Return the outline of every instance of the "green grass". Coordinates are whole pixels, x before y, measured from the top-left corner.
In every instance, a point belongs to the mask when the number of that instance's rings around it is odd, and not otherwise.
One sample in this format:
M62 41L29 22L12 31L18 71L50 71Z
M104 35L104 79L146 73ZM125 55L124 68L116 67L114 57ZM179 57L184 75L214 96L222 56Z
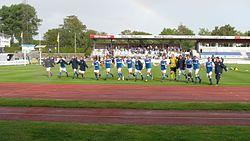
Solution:
M0 101L0 106L5 107L46 107L67 108L100 108L127 109L135 109L156 110L218 110L239 111L250 111L250 103L219 103L215 102L211 103L207 102L115 102L93 101L74 101L52 100L43 100L21 99L5 99L1 98Z
M147 126L125 125L93 125L81 124L59 123L37 122L26 122L4 121L0 121L0 140L3 141L237 141L248 141L250 137L250 127L242 126Z
M30 65L28 66L1 66L0 69L0 82L15 82L20 83L18 82L25 83L41 83L64 84L128 84L135 85L133 84L148 85L194 85L192 84L187 84L184 82L174 82L166 81L165 83L161 83L160 81L161 79L161 75L159 67L154 67L153 70L154 80L146 83L142 81L134 82L133 80L129 81L117 81L117 78L105 81L103 80L96 81L94 78L93 70L93 66L88 69L86 74L87 78L86 80L76 79L78 80L72 80L72 78L66 78L65 75L60 79L56 76L58 73L58 65L57 67L52 69L54 73L54 76L50 80L47 78L45 68L42 67L37 65ZM232 86L248 86L250 85L250 65L229 65L228 67L234 66L239 68L239 71L230 71L226 73L223 74L222 78L221 85ZM208 85L208 81L206 77L206 74L204 69L202 69L200 74L203 80L202 86L203 85ZM127 76L127 69L125 68L123 69L125 76ZM72 74L72 70L69 65L68 68L69 71L71 75ZM116 71L113 67L112 72L112 73L116 75ZM105 76L105 72L103 68L102 71L102 76ZM144 72L145 74L145 69Z

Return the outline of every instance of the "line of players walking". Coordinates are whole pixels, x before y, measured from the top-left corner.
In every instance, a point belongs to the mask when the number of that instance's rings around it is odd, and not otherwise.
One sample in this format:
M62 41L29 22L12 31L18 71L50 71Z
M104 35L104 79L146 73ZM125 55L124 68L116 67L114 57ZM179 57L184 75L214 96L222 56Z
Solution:
M111 67L115 66L117 70L118 80L129 80L134 79L136 82L140 79L146 82L153 79L152 67L160 67L162 77L160 82L164 82L169 77L170 80L180 81L182 76L183 76L188 84L190 82L199 83L203 82L200 76L200 68L205 66L207 75L210 85L212 85L212 80L213 70L215 73L216 85L218 85L221 78L221 75L224 69L227 71L226 67L223 62L219 57L213 59L209 57L205 64L201 64L198 58L195 55L192 59L189 55L184 56L180 55L177 57L172 55L168 60L166 56L162 57L161 61L157 62L152 60L148 55L144 60L139 57L133 58L133 59L129 57L125 58L118 57L113 59L108 56L101 62L95 56L93 63L95 79L98 80L101 78L101 67L103 66L106 70L106 76L104 76L104 80L106 80L115 77L111 72ZM54 62L51 58L46 58L44 61L44 65L48 74L48 78L52 77L51 67L52 67L56 64L60 64L60 68L58 76L61 77L63 72L65 72L67 77L69 77L69 73L67 72L66 65L71 65L74 72L73 79L78 78L80 74L84 80L85 76L85 73L88 67L87 63L85 61L84 57L81 57L79 61L74 55L70 61L71 62L67 62L65 58L60 57L58 61ZM123 68L126 66L129 75L125 78L123 74ZM147 70L145 76L142 71L143 71L144 67ZM168 66L170 68L170 72L168 77L167 70Z

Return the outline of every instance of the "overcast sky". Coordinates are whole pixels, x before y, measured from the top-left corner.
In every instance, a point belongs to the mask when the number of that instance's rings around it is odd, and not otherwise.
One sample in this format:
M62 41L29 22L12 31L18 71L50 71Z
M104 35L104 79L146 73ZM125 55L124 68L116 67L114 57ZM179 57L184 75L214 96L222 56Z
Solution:
M241 31L250 30L250 0L27 0L29 4L30 4L36 8L39 18L43 19L42 25L40 26L39 31L41 35L49 29L57 27L63 22L63 18L69 15L77 15L78 17L88 28L106 32L116 34L125 29L144 31L154 34L159 34L164 27L175 27L181 23L188 26L196 32L202 27L206 27L210 29L217 25L231 24ZM0 0L0 6L13 4L22 2L22 0Z

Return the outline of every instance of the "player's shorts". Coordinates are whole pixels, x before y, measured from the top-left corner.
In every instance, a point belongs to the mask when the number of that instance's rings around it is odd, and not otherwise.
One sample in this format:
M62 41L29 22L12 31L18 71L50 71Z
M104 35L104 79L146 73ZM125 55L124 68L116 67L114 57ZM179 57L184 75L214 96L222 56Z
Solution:
M94 70L94 73L99 73L101 71L99 70Z
M133 73L133 68L128 68L128 72L131 73Z
M212 76L213 72L211 71L209 72L207 72L207 77Z
M139 70L135 69L135 73L141 73L141 70Z
M45 71L50 72L51 71L51 67L49 67L45 69L47 70Z
M66 72L67 72L66 68L64 68L60 67L60 72L63 72L61 71Z
M170 67L170 71L175 72L177 71L177 68L175 67Z
M153 69L150 68L145 69L147 70L147 73L151 73L151 70Z
M106 68L106 72L110 73L111 72L111 68Z
M162 70L160 71L164 74L166 74L166 70Z
M194 69L195 75L198 75L200 70L201 69Z
M187 68L185 69L189 72L187 73L192 73L193 72L193 68Z
M79 70L80 75L81 74L85 74L85 71Z
M77 72L77 69L73 69L74 72Z
M122 72L122 68L117 68L118 73L119 72Z

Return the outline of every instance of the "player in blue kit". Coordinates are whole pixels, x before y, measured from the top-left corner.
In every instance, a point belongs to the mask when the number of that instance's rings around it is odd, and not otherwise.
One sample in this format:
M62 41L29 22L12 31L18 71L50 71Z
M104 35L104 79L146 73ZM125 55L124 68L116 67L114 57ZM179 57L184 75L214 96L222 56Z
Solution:
M201 79L199 74L200 68L200 64L199 59L195 56L194 55L193 64L193 69L195 73L195 83L199 82L200 84L202 80Z
M65 58L59 57L59 62L58 60L57 64L60 64L59 76L58 74L59 78L62 76L62 72L65 72L68 78L69 76L69 75L66 68L66 64L67 66L68 64L65 60Z
M106 75L105 79L106 81L109 77L113 77L113 73L112 75L111 70L112 61L108 55L106 59L104 62L106 70Z
M140 58L136 58L135 63L135 81L139 80L138 79L138 75L142 75L141 76L142 81L144 78L142 72L143 67L143 63L141 62Z
M163 56L161 61L160 64L162 75L162 82L166 80L167 76L168 77L166 73L167 71L166 72L167 68L167 64L169 64L167 61L165 56Z
M100 76L100 63L97 58L95 58L93 64L94 68L94 72L96 80L99 80Z
M134 77L135 76L133 72L133 62L131 58L129 56L126 61L127 66L129 75L128 76L127 80L130 80L132 76Z
M212 61L211 57L208 57L206 64L205 64L207 76L209 80L209 84L212 85L212 77L214 66L215 66L213 61Z
M187 55L186 59L186 63L187 77L187 83L189 83L191 78L192 82L193 82L192 74L193 70L193 61L190 56L191 55Z
M119 80L124 80L124 77L122 71L123 64L124 64L122 59L120 58L122 57L117 57L119 58L116 58L115 62L116 64L118 76L118 80L121 81Z
M152 80L153 80L152 71L151 73L152 69L152 62L150 57L149 59L148 55L145 60L145 66L147 74L147 76L145 80L147 83L148 79L148 78Z

